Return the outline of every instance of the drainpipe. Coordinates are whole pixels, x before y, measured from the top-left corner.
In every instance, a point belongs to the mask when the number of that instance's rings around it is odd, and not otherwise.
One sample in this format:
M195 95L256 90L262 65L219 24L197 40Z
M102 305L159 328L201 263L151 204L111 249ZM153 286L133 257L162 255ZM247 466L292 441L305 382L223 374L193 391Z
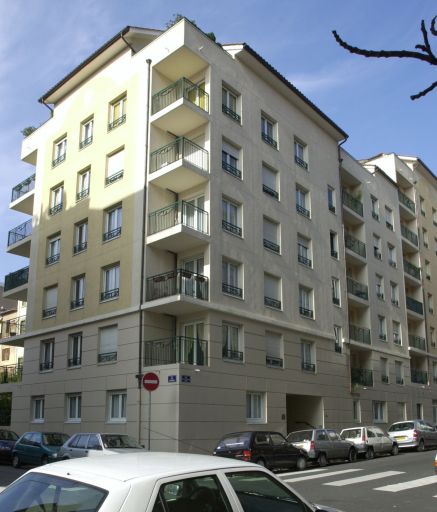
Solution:
M140 277L140 290L138 314L139 316L138 343L138 372L137 376L138 386L138 443L141 438L142 402L142 361L143 353L142 349L143 337L143 317L142 306L144 298L145 263L145 247L146 225L147 184L147 180L149 169L149 134L150 130L149 126L150 118L150 96L151 74L151 59L146 59L148 76L147 79L147 100L146 123L145 152L146 158L142 205L143 210L141 236L141 257L140 262L141 266Z
M53 117L53 108L51 107L46 103L45 103L43 99L40 99L39 102L49 109L50 113L50 116Z

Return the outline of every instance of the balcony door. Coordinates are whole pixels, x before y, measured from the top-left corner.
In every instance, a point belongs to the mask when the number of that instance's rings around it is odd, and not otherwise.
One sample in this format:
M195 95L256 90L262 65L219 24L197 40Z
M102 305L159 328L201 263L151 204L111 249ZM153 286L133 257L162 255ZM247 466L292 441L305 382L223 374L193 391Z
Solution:
M196 198L191 199L183 202L183 224L191 228L202 232L206 232L206 219L204 215L205 198L203 195Z
M188 260L183 263L183 269L187 271L186 273L182 273L181 282L182 280L182 293L189 296L202 299L204 294L203 293L202 285L204 272L204 257L200 257L194 259Z
M197 365L205 365L205 348L202 344L204 337L204 325L201 321L195 323L185 324L183 327L184 337L180 347L181 353L181 362Z

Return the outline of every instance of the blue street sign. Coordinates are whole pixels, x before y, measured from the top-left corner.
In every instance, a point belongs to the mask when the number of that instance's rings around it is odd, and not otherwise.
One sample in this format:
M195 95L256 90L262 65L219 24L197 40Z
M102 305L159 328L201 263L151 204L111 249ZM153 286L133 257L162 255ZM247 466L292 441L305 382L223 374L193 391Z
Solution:
M177 382L177 376L175 375L169 375L168 378L168 382L170 383Z
M187 375L182 375L181 377L181 381L184 383L190 383L191 381L191 376Z

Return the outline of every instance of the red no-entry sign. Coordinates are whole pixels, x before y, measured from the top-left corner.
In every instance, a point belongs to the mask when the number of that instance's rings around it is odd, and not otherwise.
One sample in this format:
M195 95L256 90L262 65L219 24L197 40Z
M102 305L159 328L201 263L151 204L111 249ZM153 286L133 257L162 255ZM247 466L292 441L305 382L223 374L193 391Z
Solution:
M147 372L149 373L144 374L142 381L143 382L143 386L146 390L150 392L156 390L159 386L159 378L157 374L152 372Z

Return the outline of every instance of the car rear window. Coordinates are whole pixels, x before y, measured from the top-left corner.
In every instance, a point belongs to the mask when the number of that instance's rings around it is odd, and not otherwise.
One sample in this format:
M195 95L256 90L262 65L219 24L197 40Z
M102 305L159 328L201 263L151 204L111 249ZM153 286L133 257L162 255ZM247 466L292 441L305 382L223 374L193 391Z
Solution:
M342 439L354 439L361 438L361 429L359 428L355 428L357 429L351 429L343 430L340 435Z
M46 433L44 434L43 435L43 444L49 446L62 446L69 438L69 436L65 434L59 433Z
M101 436L103 444L105 448L134 448L138 449L143 448L133 437L127 435L117 434L102 434Z
M15 441L19 438L18 437L16 433L11 431L0 431L0 440Z
M312 431L297 431L299 432L294 432L290 433L287 437L287 441L291 443L302 442L307 441L311 441L312 437Z
M396 423L390 426L389 431L390 432L395 432L409 430L414 429L414 422L399 422L401 423Z
M239 433L230 435L221 439L217 447L217 450L225 450L246 449L250 449L250 442L252 433L248 432L246 433Z

